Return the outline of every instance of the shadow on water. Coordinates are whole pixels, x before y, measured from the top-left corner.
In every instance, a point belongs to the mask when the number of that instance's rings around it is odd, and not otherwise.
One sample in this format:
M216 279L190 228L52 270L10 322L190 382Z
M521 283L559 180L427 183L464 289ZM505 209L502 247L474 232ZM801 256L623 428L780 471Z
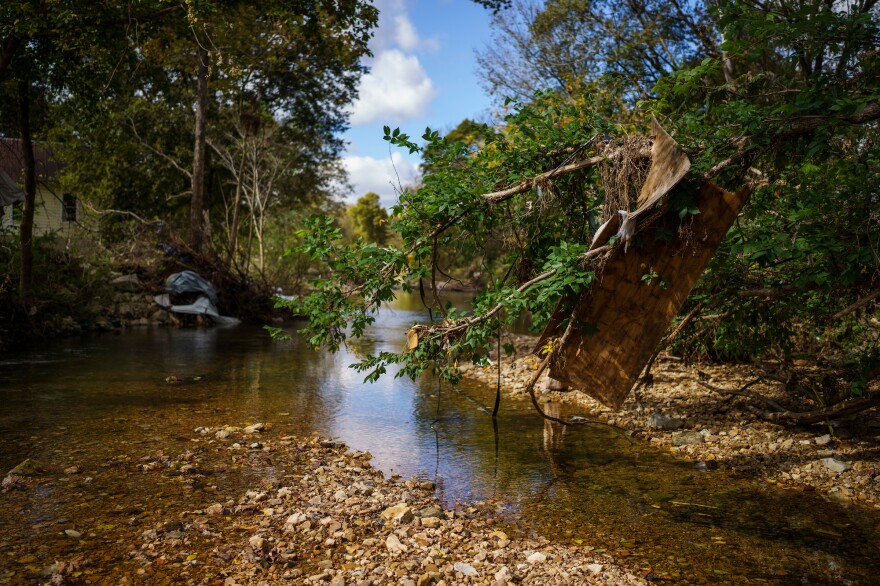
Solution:
M74 463L95 476L94 485L81 485L82 498L109 508L117 494L142 504L166 507L171 497L190 509L205 506L205 495L189 496L114 467L123 455L134 461L161 450L184 450L195 427L268 421L280 432L337 436L354 449L371 451L374 464L385 471L436 479L441 497L449 504L489 500L513 530L610 552L632 569L647 569L674 582L870 583L880 569L880 516L877 512L839 506L813 494L777 490L769 485L719 472L705 472L602 427L564 428L541 420L526 402L504 401L497 421L485 413L494 400L494 389L466 382L454 389L427 379L416 382L388 377L374 385L362 384L363 375L349 368L353 355L317 353L299 342L274 344L261 329L241 327L235 329L186 331L148 330L62 340L45 345L33 362L24 354L0 360L0 465L4 471L28 457L47 464L53 474ZM15 520L0 518L0 541L29 540L41 521L80 510L78 501L65 504L61 486L26 496L28 509ZM424 314L403 304L383 312L359 350L400 350L406 329ZM261 482L243 470L244 480L223 472L210 480L238 490L238 483ZM168 384L171 375L192 384Z

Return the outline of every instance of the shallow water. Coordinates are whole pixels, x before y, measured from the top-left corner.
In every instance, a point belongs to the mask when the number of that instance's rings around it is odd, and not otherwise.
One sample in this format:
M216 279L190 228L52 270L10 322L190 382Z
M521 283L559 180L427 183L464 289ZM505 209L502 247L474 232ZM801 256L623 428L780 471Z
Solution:
M0 359L0 472L29 457L59 478L25 494L18 492L0 496L0 581L18 581L17 565L50 561L74 550L59 527L113 527L123 510L192 510L222 496L270 481L276 469L231 468L210 478L211 487L154 486L121 464L152 454L187 451L195 427L271 422L277 432L337 436L354 449L372 452L374 464L384 471L435 479L442 497L449 505L484 499L497 503L499 513L514 529L609 551L630 568L675 583L873 583L880 567L880 516L876 512L843 507L813 494L786 491L721 472L706 472L601 427L561 428L542 422L525 402L505 401L495 425L485 411L495 390L468 383L439 389L436 381L385 378L375 385L362 384L362 375L347 367L353 355L317 353L296 340L278 345L257 327L200 330L147 329L60 340ZM425 316L412 304L402 303L385 311L358 349L373 351L401 348L408 325ZM75 464L85 473L67 477L60 471Z

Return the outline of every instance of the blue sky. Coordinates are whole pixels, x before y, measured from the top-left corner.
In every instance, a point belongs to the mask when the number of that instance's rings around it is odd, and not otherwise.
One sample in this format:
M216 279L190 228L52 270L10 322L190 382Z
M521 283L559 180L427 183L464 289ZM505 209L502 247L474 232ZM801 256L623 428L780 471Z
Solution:
M390 206L397 200L392 183L397 183L396 175L404 185L417 177L418 156L395 150L389 154L388 143L382 140L384 126L397 127L414 137L420 137L426 126L442 131L453 129L463 118L487 119L491 113L490 100L479 84L476 68L475 50L485 47L490 39L490 13L469 0L373 0L380 12L379 26L371 45L373 57L365 62L372 70L361 81L359 100L351 107L351 127L344 136L348 146L343 162L354 188L346 199L351 202L369 191L379 193L383 205Z

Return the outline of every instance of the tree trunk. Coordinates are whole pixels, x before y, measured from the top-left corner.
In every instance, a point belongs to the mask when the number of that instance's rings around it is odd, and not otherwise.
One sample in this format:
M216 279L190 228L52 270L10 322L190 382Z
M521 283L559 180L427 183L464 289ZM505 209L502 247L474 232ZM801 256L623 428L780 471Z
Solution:
M33 239L36 186L36 168L31 131L30 104L30 86L28 81L19 81L18 88L20 104L20 123L21 143L24 166L25 199L20 228L20 236L21 258L19 292L21 304L29 311L33 303Z
M206 226L205 181L206 137L206 114L208 98L208 50L200 46L197 52L197 97L195 115L195 138L192 183L192 193L190 215L190 244L195 252L203 254L206 250L206 239L207 231Z

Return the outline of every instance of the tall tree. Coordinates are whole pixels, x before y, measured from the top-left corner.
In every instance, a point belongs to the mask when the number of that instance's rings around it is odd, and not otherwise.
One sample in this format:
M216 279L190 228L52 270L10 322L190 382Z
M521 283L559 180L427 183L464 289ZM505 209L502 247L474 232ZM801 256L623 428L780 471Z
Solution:
M381 246L387 244L389 235L388 230L388 213L379 203L379 196L372 191L359 198L355 205L349 207L348 212L355 235L367 242L377 244Z

